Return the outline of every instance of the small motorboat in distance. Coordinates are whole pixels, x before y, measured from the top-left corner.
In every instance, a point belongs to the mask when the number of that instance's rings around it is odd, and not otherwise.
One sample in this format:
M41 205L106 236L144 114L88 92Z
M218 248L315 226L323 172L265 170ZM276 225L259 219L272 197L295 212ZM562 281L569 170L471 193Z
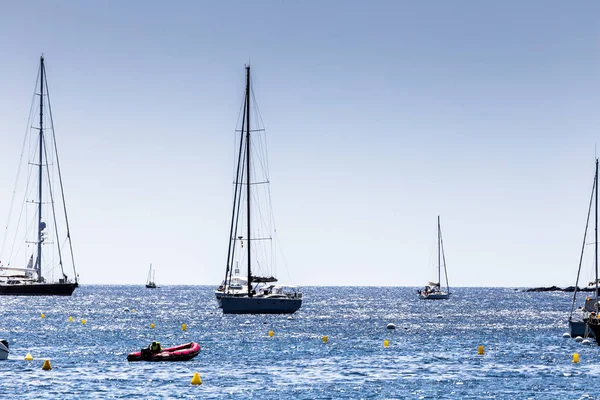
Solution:
M1 340L0 341L0 360L4 360L8 359L9 352L8 345L8 341L3 339Z
M153 362L164 361L187 361L197 356L200 351L200 344L193 342L169 348L162 348L159 342L154 342L149 346L139 351L128 354L127 359L129 361L149 361Z

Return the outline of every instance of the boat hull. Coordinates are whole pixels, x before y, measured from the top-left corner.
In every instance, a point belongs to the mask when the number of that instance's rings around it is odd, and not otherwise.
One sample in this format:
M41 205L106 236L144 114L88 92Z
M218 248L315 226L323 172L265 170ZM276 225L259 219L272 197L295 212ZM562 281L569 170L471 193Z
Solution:
M582 337L595 338L595 335L592 329L587 328L587 323L584 321L569 321L569 332L572 338L578 337L578 336ZM587 337L586 334L586 329L587 331Z
M148 349L144 349L141 351L135 352L128 354L127 359L129 361L148 361L152 362L167 361L187 361L197 356L200 351L200 344L193 342L191 342L186 344L169 348L166 348L157 353L153 353Z
M4 340L3 340L1 341L0 342L0 360L7 360L9 355L8 342Z
M0 284L0 295L11 295L34 296L71 296L74 291L78 287L78 283L33 283L31 284Z
M292 314L301 308L302 302L302 298L282 298L246 297L227 296L223 295L219 300L219 305L222 309L224 314Z
M450 298L450 294L448 293L434 293L436 294L431 294L425 295L421 294L420 297L420 299L427 300L446 300Z
M596 323L591 322L593 323L588 322L588 327L591 329L597 339L600 335L600 326L597 321ZM600 345L600 340L596 339L597 344Z

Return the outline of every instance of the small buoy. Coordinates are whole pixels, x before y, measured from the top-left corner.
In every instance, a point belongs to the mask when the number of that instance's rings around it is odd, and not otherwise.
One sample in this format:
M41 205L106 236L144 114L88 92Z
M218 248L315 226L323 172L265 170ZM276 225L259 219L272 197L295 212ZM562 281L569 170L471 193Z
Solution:
M202 381L198 372L195 372L191 381L191 384L194 385L201 385L202 383Z
M567 332L563 334L562 337L565 338L569 338L571 337L570 333Z
M44 319L45 318L45 314L43 313L41 313L41 318Z
M328 336L323 336L322 339L323 343L327 344L328 342Z
M580 336L577 336L575 339L576 342L582 342L583 340L584 339Z
M478 347L478 355L484 355L485 352L484 348L485 347L481 345L479 346Z
M589 339L585 339L583 340L582 340L581 344L586 345L590 345L591 343Z
M184 322L182 325L182 331L186 331L187 330L187 326Z
M154 329L155 328L155 324L153 323L151 323L150 326L151 329Z
M395 324L391 323L388 323L387 325L387 329L394 330L392 329L396 329L396 328Z
M27 353L24 359L24 360L28 361L32 361L33 359L32 355L29 353Z
M273 337L274 335L274 330L273 332L272 330L268 332L269 337Z
M574 353L572 357L572 362L575 363L579 363L579 355L578 353Z
M135 313L135 309L132 309L131 312L134 313Z
M42 369L45 370L51 370L52 368L52 367L49 360L47 359L46 359L43 364Z
M87 321L85 320L87 319L82 319L81 321L82 325L85 325Z
M384 340L383 345L384 347L388 347L389 346L389 342L386 338L386 340Z
M69 322L73 322L73 318L71 315L69 318Z

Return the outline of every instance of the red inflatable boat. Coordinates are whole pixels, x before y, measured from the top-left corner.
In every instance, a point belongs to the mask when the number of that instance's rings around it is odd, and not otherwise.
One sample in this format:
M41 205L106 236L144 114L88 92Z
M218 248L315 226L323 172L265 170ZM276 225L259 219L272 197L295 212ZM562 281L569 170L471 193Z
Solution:
M128 354L127 359L129 361L149 361L153 362L162 361L186 361L191 359L198 355L200 351L200 344L193 342L169 348L163 348L157 352L149 348L142 349L141 351L135 352Z

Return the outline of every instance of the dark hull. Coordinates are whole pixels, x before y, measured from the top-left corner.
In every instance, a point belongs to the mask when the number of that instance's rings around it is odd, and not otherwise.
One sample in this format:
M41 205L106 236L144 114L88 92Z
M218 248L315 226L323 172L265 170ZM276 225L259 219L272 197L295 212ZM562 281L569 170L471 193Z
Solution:
M569 332L572 338L579 336L586 338L586 337L591 338L595 338L595 335L592 329L588 328L585 321L569 321Z
M291 314L297 311L302 306L302 299L288 299L276 298L248 297L223 296L219 300L219 304L222 309L224 314Z
M599 325L596 323L588 323L588 327L593 331L595 337L598 338L600 334L600 325ZM600 344L600 342L597 338L596 340L599 346Z
M156 289L158 287L154 284L146 284L146 288Z
M33 284L0 284L0 295L10 295L33 296L71 296L74 291L78 286L78 283L35 283Z

